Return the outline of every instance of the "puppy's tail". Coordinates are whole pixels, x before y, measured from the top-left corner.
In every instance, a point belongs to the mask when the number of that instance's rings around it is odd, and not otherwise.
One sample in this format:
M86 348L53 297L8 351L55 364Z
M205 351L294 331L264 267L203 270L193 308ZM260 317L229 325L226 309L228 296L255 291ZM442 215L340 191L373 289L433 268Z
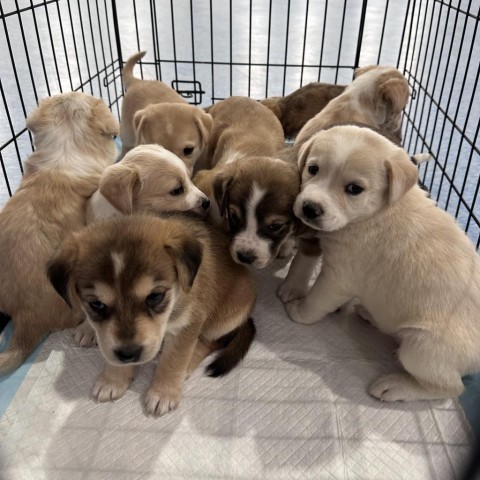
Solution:
M133 74L133 69L136 64L139 60L145 56L146 51L141 51L136 54L132 55L127 61L124 67L122 72L124 84L127 89L129 88L136 79Z
M211 377L219 377L227 374L241 362L247 353L254 338L256 333L256 329L252 318L248 318L248 320L236 329L217 340L218 344L223 347L219 352L215 359L206 369L206 374Z
M416 154L415 154L410 157L412 162L416 165L418 165L422 163L430 161L433 157L431 154L427 153L418 153Z

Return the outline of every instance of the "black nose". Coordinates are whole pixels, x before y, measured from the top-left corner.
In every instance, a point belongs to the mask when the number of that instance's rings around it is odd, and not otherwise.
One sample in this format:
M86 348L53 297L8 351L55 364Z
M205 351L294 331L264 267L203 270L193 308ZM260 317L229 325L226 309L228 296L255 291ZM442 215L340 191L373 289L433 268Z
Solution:
M303 214L307 217L307 218L312 219L319 217L323 212L323 211L320 206L309 202L305 202L302 207Z
M115 350L115 354L120 361L124 363L129 363L138 361L141 355L143 350L143 346L138 346L130 346Z
M208 198L207 198L203 200L201 205L202 209L205 209L203 210L207 211L210 205L210 202Z
M257 258L252 251L247 251L243 252L237 252L237 256L240 261L241 262L245 264L250 264L254 262Z

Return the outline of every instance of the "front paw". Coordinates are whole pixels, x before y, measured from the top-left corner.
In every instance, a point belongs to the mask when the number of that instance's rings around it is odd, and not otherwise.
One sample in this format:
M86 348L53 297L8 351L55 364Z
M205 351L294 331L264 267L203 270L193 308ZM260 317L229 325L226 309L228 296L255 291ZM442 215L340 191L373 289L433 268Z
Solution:
M162 416L171 411L177 409L181 398L181 393L180 389L171 389L160 387L151 387L148 391L145 398L145 406L148 414L157 417Z
M94 346L97 344L96 339L96 335L94 330L89 323L85 319L80 325L76 327L73 334L75 343L80 346L85 348Z
M288 282L284 282L280 286L277 291L277 295L283 303L291 302L305 297L308 291L308 286L302 286L294 285Z
M318 319L314 314L314 312L310 312L306 305L304 300L295 300L285 304L285 308L291 320L297 323L304 324L310 324L315 323Z
M94 400L98 402L105 402L117 400L123 396L127 390L132 380L132 379L113 378L104 371L98 378L93 389L92 395Z

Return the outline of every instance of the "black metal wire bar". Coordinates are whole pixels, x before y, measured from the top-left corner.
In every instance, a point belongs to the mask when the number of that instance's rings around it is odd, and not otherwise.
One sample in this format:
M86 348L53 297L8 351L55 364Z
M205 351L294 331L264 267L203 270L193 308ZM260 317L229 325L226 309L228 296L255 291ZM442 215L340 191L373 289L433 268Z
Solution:
M115 61L101 69L95 74L94 75L83 82L73 90L76 91L82 90L83 92L84 87L89 84L92 84L93 80L98 79L99 79L101 75L107 72L108 68L112 67L112 69L115 69L114 64L115 66L116 61ZM118 69L121 67L117 67Z
M211 63L211 74L212 96L211 100L213 105L213 99L215 96L215 92L214 81L215 77L214 64L215 66L214 59L214 52L213 29L213 9L212 0L210 0L210 41Z
M3 156L0 150L0 162L2 169L3 174L7 189L8 194L11 198L12 195L12 192L8 178L8 177L4 163Z
M340 37L338 50L337 63L337 67L335 73L335 84L337 83L339 70L338 65L340 65L341 51L342 50L343 38L345 19L346 10L347 6L347 1L349 0L344 0L341 28L340 33Z
M362 46L364 29L368 0L363 0L361 14L360 18L359 31L357 39L357 48L355 57L354 68L358 68L359 65ZM322 49L323 47L323 37L322 39ZM326 25L324 21L324 30Z
M48 0L50 1L45 1L39 4L31 5L30 7L18 8L11 12L5 13L0 14L0 19L6 18L10 16L17 15L31 10L37 8L53 3L57 3L58 5L59 0Z
M269 75L270 67L270 57L271 37L271 33L272 11L272 0L270 0L269 7L269 21L268 28L267 49L266 70L266 79L265 94L265 98L268 98Z
M158 24L156 10L156 4L155 0L150 0L151 16L152 30L154 50L154 54L156 71L156 76L158 80L162 81L161 63L162 59L161 58L160 44L159 39L158 28Z
M300 87L304 86L303 85L304 66L305 60L306 44L307 34L308 22L309 0L306 0L305 22L304 26L304 30L303 43L301 67L300 82Z
M403 49L404 41L405 37L405 33L407 29L407 24L408 14L410 7L411 0L408 0L407 6L406 8L403 26L398 56L397 59L397 64L396 62L397 70L400 66L400 61ZM410 22L409 37L408 44L409 44L411 34L412 18L412 14L410 17ZM405 74L406 60L406 55L405 57L405 62L403 71ZM407 49L406 52L408 52L408 47L407 45Z
M381 52L383 47L383 44L385 29L387 21L388 12L389 4L389 0L386 0L385 11L383 21L381 34L377 59L377 64L380 65Z
M474 215L473 214L473 210L475 206L479 195L480 189L480 177L479 177L476 188L473 198L472 203L472 210L468 212L470 213L469 214L467 218L466 227L468 229L470 228L470 224L472 219L475 221ZM478 248L480 244L480 233L479 236L476 247ZM480 229L480 225L478 221L477 220L477 225Z
M250 0L249 3L249 33L248 54L248 59L249 57L248 64L249 62L248 69L248 97L250 97L251 93L251 62L252 40L252 0Z
M452 9L464 14L472 18L477 21L480 19L480 14L475 15L470 12L469 10L467 11L464 10L458 7L451 5L451 1L449 5L447 5L444 1L440 0L434 0L434 2L439 3L443 5L448 6ZM459 6L460 4L462 2L459 2Z
M91 42L92 40L91 46L93 53L96 71L98 72L99 68L97 53L96 45L96 41L94 35L92 17L90 5L90 0L88 0L87 3L87 10L91 36ZM98 80L98 84L100 95L102 95L102 87L99 75L97 79ZM102 52L103 50L103 40L102 42ZM101 30L100 25L99 26L99 30Z
M70 66L69 56L67 52L66 44L63 25L63 20L62 20L60 8L58 2L56 3L57 9L57 13L59 21L61 35L66 64L68 77L69 79L70 86L70 90L73 90L73 83Z
M47 27L49 35L50 42L52 50L55 69L56 74L59 86L60 92L63 92L63 88L57 60L57 53L54 42L52 32L50 21L50 17L49 15L48 8L45 4L45 14L47 22Z
M285 51L285 57L284 66L285 64L283 79L282 94L284 97L285 93L287 68L288 44L289 33L290 15L290 0L288 0L287 11L287 19L286 30Z
M77 45L73 20L71 9L70 0L67 1L67 2L69 17L72 36L73 43L74 47L75 56L77 67L80 83L82 83L82 70L80 66Z
M140 42L138 23L138 19L136 5L136 0L133 0L133 8L134 16L135 30L137 47L137 51L141 51ZM118 24L118 20L115 6L114 17L114 25L116 25L115 32L119 43L120 40L120 34L117 35ZM144 78L143 69L143 62L139 62L140 68L141 78ZM120 51L118 52L120 59L122 59L122 55L120 55ZM118 44L117 46L117 52L118 50Z
M322 65L325 39L326 24L328 7L328 0L325 0L324 18L323 21L322 37L320 53L319 61L318 66L319 70L318 75L318 82L320 82L322 69L324 66ZM368 0L364 0L365 3Z
M13 135L9 140L2 145L0 147L0 151L4 150L7 147L13 143L15 143L18 138L26 132L28 132L27 128L25 127L15 134L12 130L12 135ZM21 165L20 153L18 152L17 151L18 160L20 165Z
M232 96L233 88L233 77L232 79L233 73L233 35L232 26L233 22L232 15L232 0L230 0L229 3L229 37L230 35L229 42L230 64L230 96Z
M84 49L86 65L87 66L88 78L92 79L88 57L88 55L85 37L83 21L81 11L79 0L77 0L77 4L79 15L81 34ZM93 86L93 82L90 81L90 89L92 96L94 93Z
M194 30L193 9L193 0L190 0L190 13L191 31L192 53L193 75L194 82L196 82L196 70L195 51L195 47ZM195 93L195 103L197 102L196 95Z
M171 9L171 16L172 36L172 40L173 52L174 60L175 80L178 80L178 72L177 68L176 43L175 30L174 13L174 7L173 0L170 1Z

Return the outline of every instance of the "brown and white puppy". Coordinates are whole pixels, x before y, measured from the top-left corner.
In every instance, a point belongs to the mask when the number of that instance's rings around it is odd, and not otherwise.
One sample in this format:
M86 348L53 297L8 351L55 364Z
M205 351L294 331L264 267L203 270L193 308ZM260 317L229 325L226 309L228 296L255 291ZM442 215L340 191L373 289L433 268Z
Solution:
M472 244L450 215L436 206L417 185L417 170L405 151L370 129L344 126L318 132L301 150L302 189L295 204L295 213L310 227L317 230L323 249L323 265L319 276L304 298L288 301L286 308L291 318L298 323L312 324L348 302L359 303L362 314L383 332L395 336L399 341L398 359L406 371L380 377L369 389L371 395L384 401L432 399L459 396L463 390L461 376L480 371L480 321L480 260ZM297 284L305 281L305 271L289 273L290 286L299 288Z
M176 155L184 162L191 173L196 162L207 147L209 137L212 126L212 118L201 109L189 104L176 92L171 87L160 81L143 80L133 76L133 69L137 61L144 57L146 52L140 52L129 58L123 70L123 76L124 84L127 90L124 97L122 107L122 119L120 127L120 135L123 143L121 158L135 146L142 144L159 144Z
M378 66L373 65L356 69L353 82L346 88L342 94L330 101L326 107L312 119L306 123L296 138L295 146L299 147L313 135L323 129L336 124L347 123L360 123L376 129L391 140L400 145L401 141L401 128L402 112L409 100L409 88L407 80L396 68L387 66Z
M202 170L195 175L194 182L213 202L208 215L215 224L223 226L230 236L230 250L233 258L237 263L251 264L257 268L262 268L269 264L290 243L296 222L293 212L293 203L299 189L298 171L295 165L277 158L284 145L283 131L280 122L270 110L252 99L240 97L231 97L213 106L210 111L214 120L214 124L209 145L209 157L212 161L213 170Z
M14 326L13 336L7 350L0 354L0 373L8 372L19 366L45 334L53 330L74 326L78 322L49 283L46 274L46 264L64 238L71 232L82 228L85 224L85 210L87 199L96 189L103 169L114 161L117 152L112 136L118 133L118 124L103 101L81 92L70 92L46 98L27 118L27 126L33 134L36 151L25 161L25 175L17 191L0 212L0 311L11 316Z
M305 124L318 113L333 99L341 94L347 86L324 83L318 83L311 83L300 88L288 95L283 97L272 97L264 99L260 102L273 112L281 122L286 137L295 137Z
M246 268L233 262L227 251L227 240L223 234L199 219L182 217L158 218L150 216L131 215L90 225L80 233L71 236L64 244L58 257L51 262L48 271L50 280L59 293L76 309L83 311L96 332L99 347L107 362L106 370L99 376L93 390L93 397L99 402L116 400L124 394L133 379L135 366L151 361L161 352L154 378L145 398L145 406L148 414L160 416L178 407L185 379L213 349L220 349L215 359L207 368L208 375L215 377L226 374L236 366L247 353L255 333L253 322L249 317L254 305L255 295L253 282Z
M158 145L141 145L128 152L120 162L110 166L104 171L98 189L92 197L88 206L87 217L88 223L116 216L134 213L144 213L156 215L167 212L175 212L192 211L201 215L205 214L209 207L210 203L206 195L193 184L186 166L175 154Z

